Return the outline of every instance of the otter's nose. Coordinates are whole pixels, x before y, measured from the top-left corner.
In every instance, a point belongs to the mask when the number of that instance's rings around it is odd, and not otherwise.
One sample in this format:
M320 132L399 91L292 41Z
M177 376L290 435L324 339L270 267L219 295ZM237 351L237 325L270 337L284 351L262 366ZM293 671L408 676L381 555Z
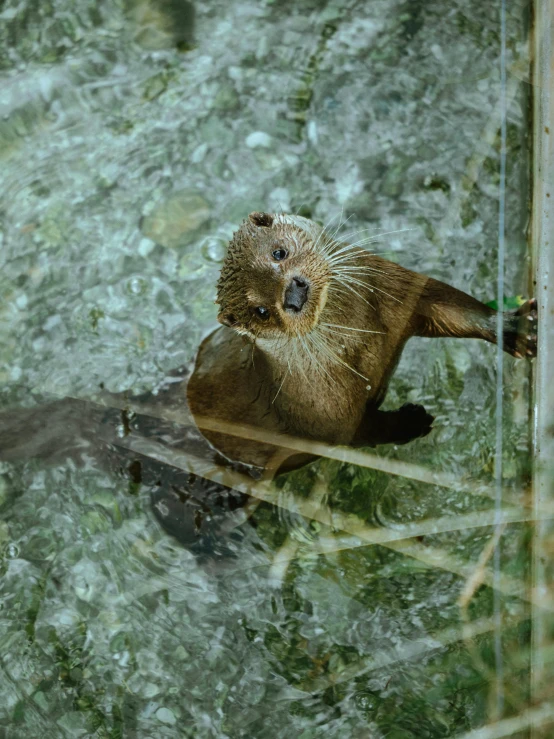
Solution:
M307 301L308 291L308 284L301 278L294 277L286 289L285 293L284 306L285 310L291 310L295 312L300 312Z

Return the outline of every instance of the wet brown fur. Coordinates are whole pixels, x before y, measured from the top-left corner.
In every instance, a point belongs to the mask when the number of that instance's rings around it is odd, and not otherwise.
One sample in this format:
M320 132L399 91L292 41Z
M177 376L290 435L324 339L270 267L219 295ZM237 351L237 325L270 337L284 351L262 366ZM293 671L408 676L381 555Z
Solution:
M201 425L204 418L335 444L365 444L407 441L411 434L404 430L417 414L424 424L418 435L429 432L431 419L418 405L403 416L378 411L406 341L412 336L478 338L496 344L497 312L451 286L406 269L356 246L346 246L311 222L298 217L253 213L233 236L218 284L219 321L224 325L208 336L201 345L187 391L190 409ZM205 437L229 458L269 469L274 458L283 458L283 451L265 443L204 429ZM504 350L518 357L536 354L536 336L529 335L536 313L532 300L515 313L504 314ZM284 309L285 289L296 276L308 283L308 300L300 312ZM287 258L278 262L271 256L278 249L287 250ZM260 305L270 312L263 321L255 311Z

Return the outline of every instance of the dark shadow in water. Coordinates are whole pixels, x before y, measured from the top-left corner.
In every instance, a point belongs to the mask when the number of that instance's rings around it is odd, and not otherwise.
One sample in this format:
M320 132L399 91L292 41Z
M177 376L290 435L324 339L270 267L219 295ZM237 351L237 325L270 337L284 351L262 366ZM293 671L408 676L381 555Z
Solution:
M226 460L205 440L188 415L185 390L190 371L181 369L168 376L166 384L156 393L130 398L126 394L112 395L102 392L100 403L72 398L50 401L44 399L38 407L9 409L0 413L0 461L16 462L38 458L49 464L61 464L69 458L79 465L91 457L117 478L124 477L128 482L130 494L149 493L153 513L166 532L203 559L233 557L243 536L244 526L255 526L255 515L250 516L249 505L253 502L250 496L219 483L128 448L127 443L134 440L152 440L169 451L184 452L203 464L213 467L226 467L258 479L264 470ZM374 411L372 443L404 443L430 433L432 419L421 406L409 404L394 412ZM307 454L296 454L288 458L278 470L278 474L296 469L317 458ZM135 408L144 408L144 413L127 410L130 404Z

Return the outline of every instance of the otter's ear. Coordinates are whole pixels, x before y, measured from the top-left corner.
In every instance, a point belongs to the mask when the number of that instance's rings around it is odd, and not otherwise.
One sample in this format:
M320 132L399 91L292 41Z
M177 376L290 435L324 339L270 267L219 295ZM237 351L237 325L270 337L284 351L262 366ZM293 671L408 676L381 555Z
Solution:
M233 328L237 323L236 319L234 315L230 313L220 312L217 317L218 322L219 322L223 325Z
M255 225L259 227L271 227L273 224L274 218L271 214L259 212L254 212L249 215L249 220Z

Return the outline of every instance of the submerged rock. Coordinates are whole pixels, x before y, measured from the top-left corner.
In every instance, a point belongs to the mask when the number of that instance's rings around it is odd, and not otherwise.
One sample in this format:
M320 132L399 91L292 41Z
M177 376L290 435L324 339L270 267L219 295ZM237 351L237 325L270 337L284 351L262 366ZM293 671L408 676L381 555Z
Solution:
M176 248L191 241L197 229L208 220L211 211L210 204L196 191L187 189L180 191L158 206L153 212L142 219L140 226L143 235L163 246L171 248Z

